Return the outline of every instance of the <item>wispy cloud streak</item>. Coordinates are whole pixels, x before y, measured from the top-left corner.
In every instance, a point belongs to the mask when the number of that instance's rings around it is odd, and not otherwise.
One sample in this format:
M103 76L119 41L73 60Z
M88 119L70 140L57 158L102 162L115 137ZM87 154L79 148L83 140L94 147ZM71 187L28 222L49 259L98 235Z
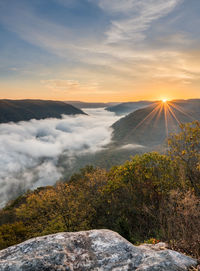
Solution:
M167 1L163 0L145 0L141 1L135 0L129 0L125 1L117 0L112 0L108 1L104 0L99 0L99 6L106 11L123 18L111 20L111 25L106 33L107 35L107 43L117 43L121 41L125 41L130 40L136 42L143 40L145 36L144 32L149 28L152 22L166 15L174 9L182 0L171 0Z

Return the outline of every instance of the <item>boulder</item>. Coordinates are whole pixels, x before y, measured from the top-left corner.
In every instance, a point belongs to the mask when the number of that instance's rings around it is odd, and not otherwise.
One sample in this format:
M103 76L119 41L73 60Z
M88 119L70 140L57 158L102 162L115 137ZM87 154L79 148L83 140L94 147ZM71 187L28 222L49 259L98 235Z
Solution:
M158 245L154 248L147 245L135 246L113 231L107 230L93 230L87 231L68 233L60 233L34 238L19 244L0 251L0 271L47 271L59 270L72 271L83 271L87 270L102 271L112 270L116 271L135 270L139 271L144 270L149 271L164 270L168 271L172 270L176 271L188 270L189 267L197 265L197 261L178 252L167 249L164 244Z

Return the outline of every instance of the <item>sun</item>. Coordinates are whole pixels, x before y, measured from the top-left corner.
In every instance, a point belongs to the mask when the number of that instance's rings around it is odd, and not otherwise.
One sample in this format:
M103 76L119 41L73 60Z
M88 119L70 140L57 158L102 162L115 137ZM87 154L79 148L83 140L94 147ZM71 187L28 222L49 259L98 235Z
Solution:
M165 103L167 102L167 99L162 99L162 102Z

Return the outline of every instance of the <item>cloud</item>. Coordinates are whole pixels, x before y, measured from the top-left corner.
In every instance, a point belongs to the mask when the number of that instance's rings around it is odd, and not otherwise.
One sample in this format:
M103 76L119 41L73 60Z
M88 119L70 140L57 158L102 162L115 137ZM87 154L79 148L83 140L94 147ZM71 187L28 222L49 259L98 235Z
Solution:
M55 79L52 79L48 80L41 80L42 85L43 84L48 88L55 90L62 91L68 91L66 92L74 91L82 91L82 90L86 91L97 90L98 88L98 84L96 83L92 82L89 84L80 83L79 81L73 80L67 80Z
M15 32L23 39L33 44L43 48L61 57L76 59L88 58L92 57L91 52L98 54L104 53L113 55L112 48L107 48L107 44L117 43L119 46L121 41L126 41L139 42L145 38L145 32L150 26L152 22L170 13L182 0L140 0L142 1L134 0L87 0L90 2L99 6L104 12L109 14L109 18L107 28L103 26L100 33L96 36L92 30L93 35L91 38L89 30L92 25L88 25L88 31L84 34L80 31L84 31L80 27L74 29L67 24L62 25L52 21L37 14L32 6L21 0L21 4L15 3L11 5L9 0L8 1L0 3L0 21L11 31ZM73 2L70 0L54 0L56 3L68 6ZM117 50L113 47L116 56L118 56ZM124 51L124 47L122 47L122 52ZM88 38L84 38L86 34ZM78 5L77 1L74 2Z
M58 162L61 155L65 155L66 165L70 166L75 156L79 156L86 153L92 153L102 149L106 144L110 143L112 130L109 128L118 118L113 113L100 109L88 109L87 112L90 115L68 116L64 115L62 119L57 119L33 120L27 122L0 124L0 151L1 155L0 164L0 206L2 206L10 199L14 197L19 193L39 186L50 185L54 184L58 179L62 177L63 172L63 168L59 166Z
M125 1L117 0L112 0L108 1L104 0L99 0L99 6L104 10L112 14L116 14L119 18L111 20L111 25L106 33L107 37L107 43L116 43L129 40L137 42L143 40L145 36L144 32L149 28L152 22L166 15L174 9L182 0L145 0L141 1L135 0L123 0Z
M97 1L99 6L100 7L104 10L109 13L116 13L114 14L123 13L128 13L136 6L139 1L131 0L122 0L124 1L118 0L110 0L109 2L105 0L99 0Z
M198 83L195 74L191 76L189 72L198 69L199 65L187 60L194 54L192 48L199 48L197 36L191 31L189 26L183 28L183 21L190 22L190 13L195 8L191 4L191 11L180 6L183 0L90 0L85 1L73 0L53 0L54 4L58 4L55 14L57 16L49 16L48 12L43 14L44 8L49 6L39 0L35 2L22 0L16 1L9 0L0 2L0 21L6 29L16 33L18 37L33 45L27 51L30 56L34 47L33 59L28 61L19 57L18 61L22 67L23 60L27 67L18 69L14 72L19 76L18 90L22 87L27 89L26 80L35 86L35 82L39 82L37 86L41 87L40 83L52 90L68 93L71 98L82 93L87 99L89 94L94 94L100 99L110 93L109 100L114 96L118 99L128 99L131 91L131 99L155 98L161 87L155 84L160 80L163 85L163 91L185 88L188 83L193 84L197 89ZM75 16L76 12L82 11L85 17L88 11L82 7L90 7L86 21L82 16ZM12 69L9 74L11 80L6 84L10 85L14 78ZM9 66L17 66L11 55ZM6 70L4 63L8 63L6 58L2 63L2 71ZM171 14L179 4L180 8L171 17ZM138 94L138 89L143 89L140 96ZM198 24L196 15L193 20ZM12 54L9 50L9 54L2 53L4 56ZM61 20L55 19L60 14ZM39 55L35 56L35 49ZM38 52L35 46L39 47ZM177 85L173 86L175 81ZM151 96L148 95L151 90Z

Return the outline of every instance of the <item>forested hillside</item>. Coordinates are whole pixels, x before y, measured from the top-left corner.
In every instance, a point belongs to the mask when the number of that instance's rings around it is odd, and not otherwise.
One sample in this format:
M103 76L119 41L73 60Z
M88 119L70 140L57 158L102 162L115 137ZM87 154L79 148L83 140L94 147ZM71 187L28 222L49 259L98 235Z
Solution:
M98 103L90 102L74 101L64 101L68 104L70 104L76 107L81 109L86 108L103 108L116 105L116 103L100 103L96 102Z
M104 169L87 166L68 180L64 180L54 186L39 188L32 192L28 192L7 205L0 213L0 249L4 248L35 236L65 231L75 231L99 228L106 228L116 231L133 243L137 243L145 241L154 243L158 240L168 241L171 247L178 249L196 257L200 257L199 235L200 219L200 123L197 121L181 126L181 132L170 136L168 141L169 149L167 156L154 152L135 156L129 161L108 171Z
M141 108L143 108L152 104L154 102L148 101L139 101L137 102L126 102L115 105L108 106L106 109L108 111L113 112L117 115L125 115L130 113Z
M27 121L31 119L39 119L52 118L50 117L56 118L60 118L62 114L71 115L79 114L83 114L85 113L81 110L71 105L58 101L33 100L0 100L0 123L14 122L23 121Z
M159 145L164 143L167 137L171 133L178 132L181 123L185 123L190 122L196 120L200 120L200 99L194 100L178 100L165 103L161 102L157 102L147 107L138 110L122 118L118 121L112 125L113 130L113 140L117 145L126 144L140 144L149 147Z

